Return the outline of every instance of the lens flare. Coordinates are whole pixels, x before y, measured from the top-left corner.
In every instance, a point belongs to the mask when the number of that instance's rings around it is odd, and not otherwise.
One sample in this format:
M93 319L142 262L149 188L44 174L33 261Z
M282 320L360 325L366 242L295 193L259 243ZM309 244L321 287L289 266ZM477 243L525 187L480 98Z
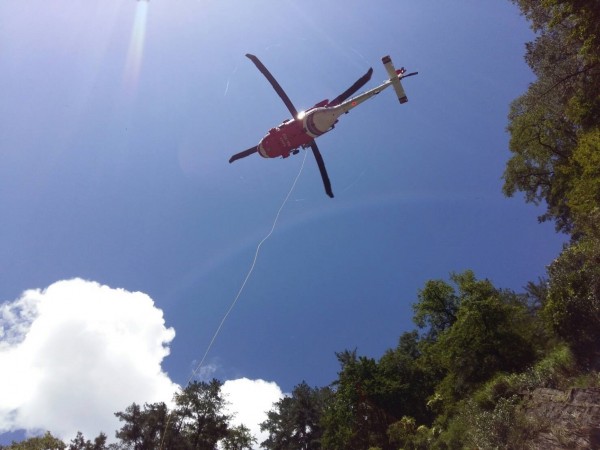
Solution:
M134 23L131 36L125 72L125 83L128 91L133 93L138 83L142 62L145 38L149 2L145 1L137 1Z

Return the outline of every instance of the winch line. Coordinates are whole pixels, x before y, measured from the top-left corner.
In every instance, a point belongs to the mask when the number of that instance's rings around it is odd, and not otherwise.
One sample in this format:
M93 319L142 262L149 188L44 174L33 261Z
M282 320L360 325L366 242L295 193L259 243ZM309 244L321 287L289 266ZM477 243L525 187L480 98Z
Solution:
M220 323L212 337L202 358L196 367L192 372L192 374L188 380L187 385L196 377L209 353L215 341L228 317L236 305L243 291L255 268L260 250L265 241L267 241L273 233L282 211L289 199L298 181L303 170L308 152L305 151L301 166L288 193L282 203L277 212L271 228L265 237L261 240L256 249L252 263L248 272L242 284L229 308L223 317ZM162 450L172 415L170 413L162 437L160 449Z
M266 236L261 240L256 249L253 261L247 274L238 292L229 308L222 319L208 346L206 351L203 357L188 381L188 384L195 377L202 366L214 342L225 322L237 303L255 267L261 247L266 240L268 240L273 233L281 213L293 191L302 172L306 158L307 153L306 151L299 171L288 193L276 214L274 221L270 230Z

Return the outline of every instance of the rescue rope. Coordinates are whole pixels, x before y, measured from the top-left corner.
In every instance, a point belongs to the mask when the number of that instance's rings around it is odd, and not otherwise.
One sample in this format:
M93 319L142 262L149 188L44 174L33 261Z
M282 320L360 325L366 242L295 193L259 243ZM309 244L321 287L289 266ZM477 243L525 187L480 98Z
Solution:
M292 193L303 170L308 152L305 151L301 166L288 193L282 203L277 212L271 228L265 237L261 240L256 249L252 263L248 272L242 284L229 308L226 312L212 337L202 358L194 370L187 382L188 385L196 377L211 349L225 322L237 303L250 277L254 270L261 247L266 240L273 234L281 213L284 207L288 201ZM162 450L172 415L170 413L162 436L160 450Z
M188 383L196 376L208 354L216 338L229 315L234 308L244 289L250 277L254 270L259 253L262 245L273 233L281 213L284 207L288 201L302 172L306 158L307 153L306 151L299 171L288 193L280 207L276 215L271 228L267 235L261 240L256 249L253 261L247 274L238 292L229 308L222 319L207 348L206 352L198 365L192 374Z

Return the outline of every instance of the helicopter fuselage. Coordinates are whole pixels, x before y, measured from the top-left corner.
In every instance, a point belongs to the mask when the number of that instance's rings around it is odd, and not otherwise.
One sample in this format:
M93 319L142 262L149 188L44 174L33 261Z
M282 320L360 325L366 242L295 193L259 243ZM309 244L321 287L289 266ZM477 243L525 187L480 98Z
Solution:
M328 100L323 100L307 111L300 112L296 118L286 120L276 127L270 129L260 142L258 146L258 151L260 155L266 158L274 158L281 157L286 158L297 149L302 148L307 148L315 137L319 136L330 130L337 120L330 124L320 123L324 121L320 120L317 126L315 119L322 114L318 114L326 108L322 107L328 103Z
M326 106L330 100L324 100L318 103L308 110L300 112L297 117L286 120L276 127L270 129L258 144L258 153L264 158L286 158L296 153L299 148L308 148L313 140L333 129L340 116L347 113L352 109L392 85L392 80L386 80L384 83L374 88L335 106ZM398 71L395 75L394 81L403 75Z

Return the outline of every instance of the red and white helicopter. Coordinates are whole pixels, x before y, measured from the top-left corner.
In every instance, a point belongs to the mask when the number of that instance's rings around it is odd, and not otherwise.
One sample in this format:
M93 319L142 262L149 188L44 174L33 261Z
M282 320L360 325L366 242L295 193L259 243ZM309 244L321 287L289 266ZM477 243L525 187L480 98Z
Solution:
M372 67L348 89L331 101L326 99L316 104L311 108L305 111L298 112L287 95L272 75L257 57L250 54L246 54L267 79L281 98L292 115L292 119L287 119L276 127L270 129L267 135L262 138L258 145L236 154L229 159L230 163L258 152L262 157L269 158L281 157L286 158L293 154L297 154L300 148L311 148L319 168L327 196L334 198L331 185L322 156L314 139L333 129L340 116L347 113L352 109L392 85L400 102L405 104L408 100L401 83L401 79L418 74L418 71L406 74L404 67L396 71L389 56L382 57L382 61L390 77L382 84L354 97L348 98L370 80L373 71Z

